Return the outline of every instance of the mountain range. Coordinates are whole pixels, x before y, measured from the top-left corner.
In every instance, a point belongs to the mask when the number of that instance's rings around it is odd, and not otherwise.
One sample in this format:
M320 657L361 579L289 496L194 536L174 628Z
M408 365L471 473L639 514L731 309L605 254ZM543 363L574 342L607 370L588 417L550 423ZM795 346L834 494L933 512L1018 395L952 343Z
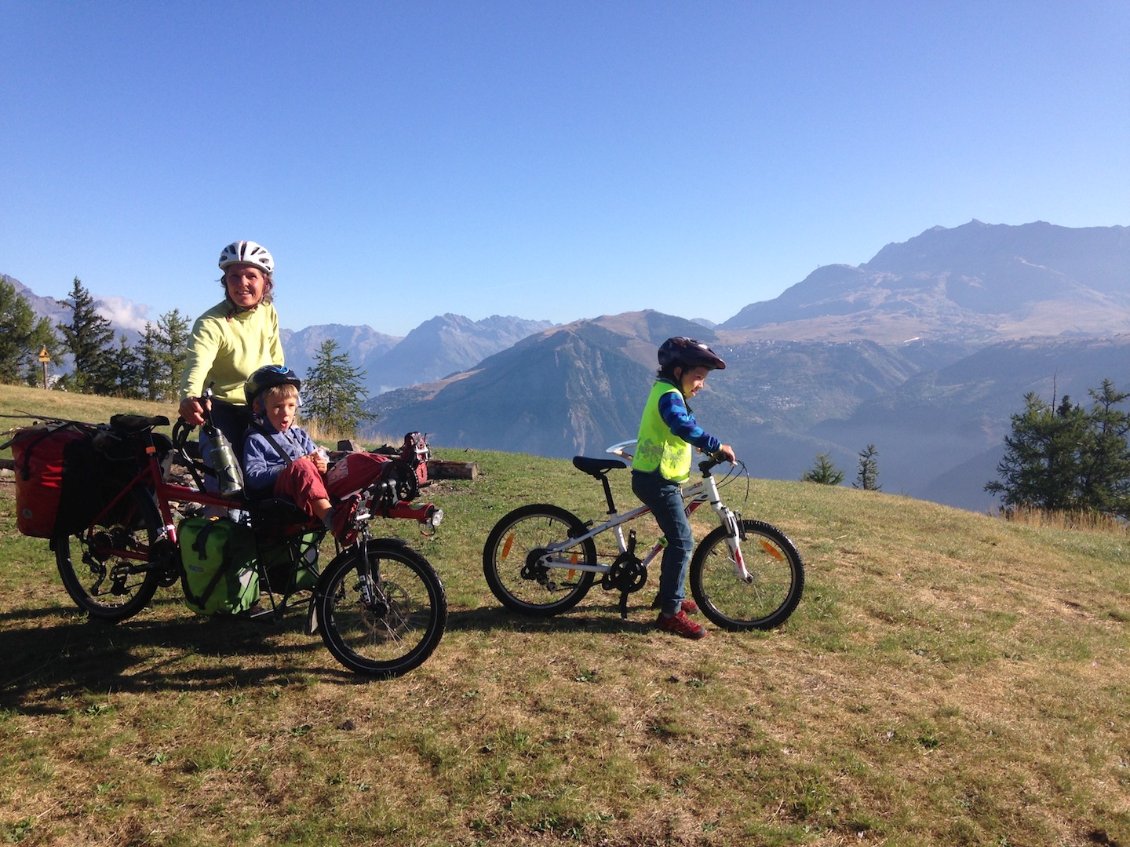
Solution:
M882 490L981 511L994 505L982 488L994 476L1012 415L1022 409L1024 394L1033 390L1051 402L1068 394L1079 403L1107 377L1125 391L1130 360L1130 227L1065 228L1042 222L1013 226L973 222L951 229L935 227L905 242L887 245L863 266L833 265L821 267L771 301L753 302L719 325L650 311L607 316L561 325L497 315L478 322L451 313L434 317L400 339L364 326L323 325L283 333L288 364L305 374L325 339L333 339L365 375L369 409L379 416L365 436L393 438L411 429L429 432L436 447L475 447L554 456L593 453L635 434L642 401L654 376L656 346L671 335L691 335L709 343L729 362L726 370L713 374L693 405L701 423L735 447L753 475L796 480L825 452L851 481L861 449L875 445ZM17 283L38 313L45 314L59 301L37 297Z
M982 486L994 478L1012 416L1030 390L1053 402L1067 394L1079 403L1107 377L1124 390L1130 357L1130 228L1071 229L1040 222L1018 226L971 223L952 229L934 228L904 243L888 245L864 266L823 266L773 300L751 304L716 328L652 311L600 317L544 330L450 378L372 397L367 406L379 416L373 430L393 434L417 428L431 432L436 443L559 456L590 453L635 434L641 403L654 374L656 346L671 334L689 334L708 342L729 362L727 370L713 374L693 406L706 428L733 444L753 475L796 480L825 452L851 481L861 451L872 443L878 451L879 482L884 490L981 511L994 505Z
M349 352L351 364L362 373L362 383L371 396L393 389L431 381L464 369L532 334L553 326L552 322L528 320L514 317L492 316L477 322L459 315L445 314L424 322L401 338L380 333L367 326L319 325L297 331L283 330L281 334L288 364L299 374L309 373L325 340L335 340L340 352Z

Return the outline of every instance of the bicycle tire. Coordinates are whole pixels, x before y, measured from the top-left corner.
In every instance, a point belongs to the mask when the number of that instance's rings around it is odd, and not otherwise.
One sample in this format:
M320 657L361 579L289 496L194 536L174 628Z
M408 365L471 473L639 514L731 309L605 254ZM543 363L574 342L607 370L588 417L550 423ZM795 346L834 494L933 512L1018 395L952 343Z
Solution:
M697 545L691 564L689 578L692 594L703 614L717 626L729 630L772 629L782 624L794 611L802 596L804 584L804 568L799 552L785 534L770 524L753 520L742 520L742 551L745 568L752 578L748 584L737 576L724 527L717 527Z
M439 576L425 557L395 539L370 539L363 555L360 547L349 548L329 563L315 588L314 597L319 632L327 649L344 667L360 675L384 679L400 676L419 666L434 652L444 634L447 617L447 604L445 591ZM373 596L366 600L362 576L366 572L373 577Z
M532 504L513 510L498 521L492 529L484 545L483 556L484 575L491 592L507 608L529 616L551 616L572 609L587 594L594 581L594 572L559 570L565 579L560 582L549 578L551 569L536 564L534 560L547 545L582 535L587 531L580 519L563 508L547 504ZM579 563L596 564L596 546L591 538L574 547L573 556L580 556Z
M129 524L94 525L74 533L57 533L50 543L55 554L57 568L66 591L79 608L95 619L115 623L134 616L147 606L161 583L162 571L154 560L153 552L163 531L156 504L149 493L136 490L135 497L137 508ZM115 550L145 552L145 560L129 559L113 554ZM80 554L77 563L72 553L72 543Z

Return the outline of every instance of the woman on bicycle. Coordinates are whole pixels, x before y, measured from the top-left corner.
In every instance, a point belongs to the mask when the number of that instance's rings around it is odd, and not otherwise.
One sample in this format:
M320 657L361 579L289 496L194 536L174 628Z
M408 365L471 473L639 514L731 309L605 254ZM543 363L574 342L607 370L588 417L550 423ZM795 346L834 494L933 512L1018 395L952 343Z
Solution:
M697 423L686 401L702 389L710 370L726 368L724 361L702 342L686 337L674 337L666 340L658 350L658 376L643 409L632 466L632 489L644 504L650 508L667 540L661 563L657 627L694 640L707 635L705 628L687 617L699 611L693 600L685 599L685 580L693 546L693 537L681 494L681 484L689 479L693 448L732 462L736 457L732 448L706 432Z
M200 425L204 420L200 398L207 386L213 385L212 422L228 438L237 457L251 416L244 395L244 382L255 370L267 362L284 362L277 312L272 304L274 260L267 249L253 241L235 241L223 248L218 265L223 272L224 299L200 316L194 324L181 385L180 417L188 423ZM199 438L202 455L208 456L208 436L202 431Z

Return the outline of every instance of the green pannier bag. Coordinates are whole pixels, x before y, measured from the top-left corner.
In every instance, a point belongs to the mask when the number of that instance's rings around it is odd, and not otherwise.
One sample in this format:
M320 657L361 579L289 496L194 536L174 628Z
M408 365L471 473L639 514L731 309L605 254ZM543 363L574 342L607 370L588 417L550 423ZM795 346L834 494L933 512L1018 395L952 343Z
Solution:
M183 568L182 587L188 607L201 615L236 614L249 610L259 598L259 578L256 566L256 546L253 532L249 527L226 518L191 517L181 521L177 530Z
M275 593L292 593L298 590L313 588L317 581L319 573L317 566L319 553L318 546L321 536L316 533L305 533L299 537L279 540L272 544L261 545L259 552L259 559L267 576L270 590Z

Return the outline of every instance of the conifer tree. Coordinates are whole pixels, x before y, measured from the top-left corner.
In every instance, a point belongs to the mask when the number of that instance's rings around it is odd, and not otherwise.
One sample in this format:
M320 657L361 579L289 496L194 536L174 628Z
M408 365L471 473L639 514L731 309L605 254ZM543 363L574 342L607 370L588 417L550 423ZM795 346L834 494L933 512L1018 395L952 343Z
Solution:
M315 420L324 431L336 433L343 436L352 436L361 421L372 419L376 416L362 409L363 393L363 373L349 364L348 354L339 351L338 343L332 339L326 339L322 344L316 356L314 364L303 385L302 396L302 416Z
M874 444L868 444L858 455L859 460L856 480L852 486L865 490L880 490L881 486L878 482L877 450Z
M1130 412L1114 408L1130 399L1130 393L1117 391L1110 379L1104 379L1100 388L1088 391L1092 401L1089 417L1090 425L1089 438L1081 461L1080 486L1080 498L1087 508L1106 514L1130 518L1130 444L1127 439L1130 434Z
M156 402L164 396L165 386L165 364L161 355L160 342L157 329L152 323L147 321L142 335L135 348L138 367L139 390L142 398Z
M37 317L29 303L5 277L0 277L0 382L9 383L23 382L38 383L40 368L38 361L39 350L46 348L50 354L60 345L49 320Z
M998 479L985 484L984 490L999 496L1005 508L1023 507L1052 512L1077 510L1130 517L1130 448L1126 442L1130 429L1130 413L1114 408L1130 398L1130 394L1117 391L1109 380L1104 380L1101 389L1089 391L1093 404L1089 411L1071 402L1067 396L1054 408L1034 393L1025 395L1025 411L1013 415L1011 432L1005 439L1005 453L997 467Z
M801 476L801 480L809 482L834 486L838 485L844 480L844 473L835 467L828 453L821 453L817 457L813 466Z
M129 345L125 334L120 334L118 346L110 360L111 366L112 390L109 392L115 396L127 398L138 398L143 396L143 385L141 364L137 352Z
M163 366L163 374L159 384L159 397L170 400L175 399L179 391L181 379L185 368L185 361L190 339L190 321L175 307L172 311L162 314L158 320L157 335L160 362Z
M64 346L73 356L73 371L72 386L82 392L107 394L113 392L116 387L116 378L113 372L115 352L113 347L114 333L109 320L96 312L93 298L77 276L73 280L72 290L65 303L72 313L70 324L59 324Z

